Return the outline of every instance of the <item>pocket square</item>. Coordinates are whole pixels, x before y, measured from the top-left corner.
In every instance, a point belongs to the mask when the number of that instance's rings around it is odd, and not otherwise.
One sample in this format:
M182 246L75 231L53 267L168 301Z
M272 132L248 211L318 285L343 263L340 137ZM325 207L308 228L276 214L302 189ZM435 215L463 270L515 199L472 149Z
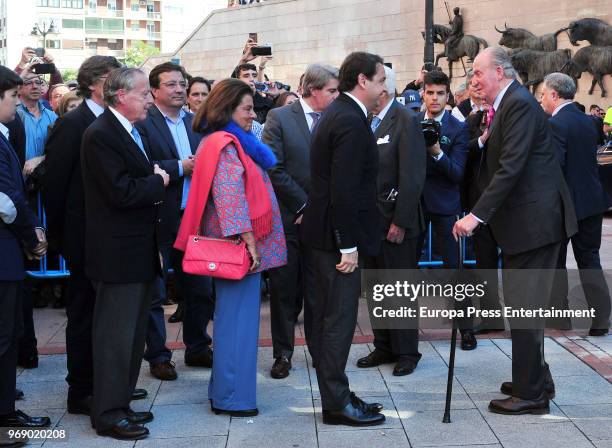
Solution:
M386 144L390 142L390 137L391 136L387 135L383 138L379 138L377 141L377 145L379 145Z

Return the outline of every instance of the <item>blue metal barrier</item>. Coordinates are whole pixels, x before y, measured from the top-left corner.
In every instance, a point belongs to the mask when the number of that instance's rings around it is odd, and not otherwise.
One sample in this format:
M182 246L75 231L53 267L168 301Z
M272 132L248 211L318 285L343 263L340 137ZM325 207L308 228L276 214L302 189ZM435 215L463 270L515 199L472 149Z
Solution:
M33 278L39 279L58 278L62 278L69 277L70 273L66 266L66 263L62 256L58 255L59 270L47 270L47 263L48 259L46 255L39 261L39 271L26 271L27 275ZM39 219L42 224L42 226L46 228L46 217L42 203L41 197L39 192L37 199L37 211Z
M427 234L423 251L424 255L424 258L422 253L421 259L418 263L419 267L439 267L444 265L443 261L433 259L432 240L432 230L431 223L429 223ZM464 237L462 246L462 256L464 265L475 265L477 260L467 259L467 251L466 246L467 238Z

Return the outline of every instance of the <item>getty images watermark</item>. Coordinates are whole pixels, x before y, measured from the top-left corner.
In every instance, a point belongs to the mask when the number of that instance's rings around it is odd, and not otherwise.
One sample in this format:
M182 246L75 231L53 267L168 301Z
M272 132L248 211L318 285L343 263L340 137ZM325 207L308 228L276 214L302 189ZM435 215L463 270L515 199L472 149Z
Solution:
M595 321L604 325L609 322L611 305L608 291L612 276L608 270L591 276L572 270L463 270L432 269L428 270L362 270L362 289L367 300L372 327L376 329L409 329L420 328L439 329L450 328L455 319L461 328L470 328L474 325L485 323L493 325L493 329L535 329L544 327L562 329L589 329Z

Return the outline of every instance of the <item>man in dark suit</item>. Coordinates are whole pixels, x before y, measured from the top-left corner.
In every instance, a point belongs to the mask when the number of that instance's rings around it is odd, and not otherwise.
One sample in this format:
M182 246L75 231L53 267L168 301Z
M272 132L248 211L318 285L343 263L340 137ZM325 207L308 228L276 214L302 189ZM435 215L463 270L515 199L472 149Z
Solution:
M184 300L183 339L186 346L185 363L190 366L212 367L211 339L206 329L214 311L214 303L212 299L212 283L209 277L185 274L182 269L183 252L172 248L187 201L195 159L195 155L202 136L192 130L193 115L183 110L186 100L187 74L182 66L167 62L154 67L148 75L155 104L149 108L146 119L136 124L143 138L148 142L152 157L171 177L160 212L158 239L164 265L163 271L166 277L171 266L174 270L175 288ZM164 380L175 380L177 376L174 366L170 361L172 355L170 350L165 347L166 337L164 314L162 306L163 295L159 293L151 309L145 358L150 364L150 370L154 377ZM161 284L161 293L166 288Z
M14 120L18 97L18 90L23 81L17 74L5 67L0 65L0 251L1 255L0 260L0 427L38 428L50 425L49 417L31 417L21 411L15 410L15 397L17 354L17 341L23 330L20 284L25 278L23 251L31 258L40 259L46 252L47 244L44 230L39 225L38 220L27 203L22 173L21 165L11 144L9 130L4 124ZM0 440L1 446L21 446L26 439L8 439L3 430Z
M119 439L137 440L148 436L148 429L140 425L154 419L151 412L132 412L129 403L137 381L144 348L150 304L157 292L161 266L156 234L159 204L163 201L170 176L156 164L152 165L151 155L133 124L145 118L152 99L147 76L139 69L117 68L110 73L104 85L104 98L109 107L87 129L83 137L81 160L85 199L86 224L85 243L85 273L94 283L96 298L93 320L93 396L91 420L98 434Z
M450 80L443 71L432 71L425 74L423 98L426 110L418 115L421 120L434 120L440 123L441 128L439 142L427 148L427 172L423 194L423 204L425 212L425 226L431 224L433 252L441 256L445 268L454 269L458 267L458 246L452 235L452 229L457 216L461 213L460 185L462 184L467 157L467 147L469 136L466 126L445 109L450 91ZM477 341L470 327L472 322L466 321L461 324L461 349L472 350L476 348Z
M271 290L270 307L274 364L271 370L271 377L278 379L287 377L291 368L291 359L294 347L295 323L303 305L304 309L304 328L306 341L309 349L312 345L312 332L314 305L314 288L305 285L312 285L313 269L308 251L299 242L299 229L310 186L310 151L311 137L323 112L338 95L338 70L334 67L317 64L307 67L304 77L302 98L292 104L285 107L274 109L269 112L263 136L263 142L269 145L275 153L278 162L270 171L270 178L278 198L288 250L288 265L270 271Z
M545 77L541 100L544 110L551 116L550 121L565 179L568 185L575 209L578 222L578 231L571 239L574 254L588 305L595 309L596 316L593 320L589 334L593 336L602 336L607 334L610 324L610 293L603 274L599 256L601 241L603 214L607 209L607 199L599 178L597 159L597 133L592 125L591 118L580 111L573 102L576 86L571 77L561 73L552 73ZM561 300L560 307L567 307L567 274L565 270L568 240L561 246L558 266L560 278L556 279L555 286L560 288L558 295L552 297Z
M90 279L85 275L85 201L80 156L81 145L84 132L91 123L104 112L103 85L110 72L121 65L113 56L92 56L83 62L77 76L80 93L85 100L75 109L56 122L46 144L46 171L43 181L43 196L50 239L66 260L70 273L68 296L66 303L67 324L66 331L67 364L68 372L66 379L69 385L67 405L68 412L89 415L93 388L92 328L95 300L95 291ZM146 391L140 390L135 398L144 398Z
M536 309L548 306L560 248L563 242L577 231L577 225L573 205L557 158L555 145L545 113L530 93L516 81L516 73L506 51L500 47L490 47L479 54L474 62L474 76L472 82L479 95L492 105L491 118L480 177L483 192L471 212L455 224L453 232L456 237L471 235L480 223L488 224L496 241L502 249L504 297L506 307ZM542 319L511 320L512 354L512 382L502 383L501 392L512 396L502 400L492 400L489 406L491 412L506 414L549 413L549 394L554 394L554 385L544 358L544 327Z
M365 258L365 266L369 269L417 269L419 257L417 251L425 231L424 220L421 205L421 196L425 180L426 160L425 144L419 121L415 114L395 100L395 72L390 68L385 66L386 83L384 91L379 105L373 112L371 127L377 142L379 165L377 184L378 207L383 217L378 237L380 248L379 256ZM411 329L374 329L374 350L367 356L356 361L358 367L374 367L384 363L397 362L393 371L394 376L408 375L414 371L421 357L418 348L418 321L415 320Z
M321 395L324 423L359 426L381 424L386 418L378 412L383 408L378 404L367 404L350 391L345 369L356 324L360 289L359 254L376 256L380 248L380 214L377 208L376 180L378 167L378 157L375 139L367 121L367 112L376 108L384 88L385 77L382 58L362 51L348 55L339 71L339 89L342 93L327 109L317 126L311 145L311 185L300 231L303 243L312 249L316 311L313 333L317 379Z

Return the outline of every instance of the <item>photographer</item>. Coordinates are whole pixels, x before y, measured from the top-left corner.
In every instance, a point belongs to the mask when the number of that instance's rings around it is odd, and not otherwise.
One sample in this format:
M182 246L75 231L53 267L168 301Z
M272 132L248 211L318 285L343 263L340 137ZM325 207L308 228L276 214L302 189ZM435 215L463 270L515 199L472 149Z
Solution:
M54 57L46 50L43 51L43 56L37 56L36 50L31 47L25 47L22 52L21 59L14 71L21 76L27 67L37 63L41 63L54 64ZM61 74L58 69L54 66L50 76L49 85L53 86L54 85L63 83L63 79ZM42 93L41 98L45 101L49 101L49 91Z
M424 75L423 82L424 86L423 99L426 111L419 114L419 119L429 121L423 126L427 149L427 171L423 196L426 226L431 222L433 251L441 256L445 268L453 269L458 267L457 244L452 234L452 229L457 215L461 214L460 186L463 179L467 156L467 146L469 137L467 128L449 112L445 110L450 90L450 82L448 76L440 71L430 71ZM461 349L468 350L476 349L476 339L470 330L462 330Z

